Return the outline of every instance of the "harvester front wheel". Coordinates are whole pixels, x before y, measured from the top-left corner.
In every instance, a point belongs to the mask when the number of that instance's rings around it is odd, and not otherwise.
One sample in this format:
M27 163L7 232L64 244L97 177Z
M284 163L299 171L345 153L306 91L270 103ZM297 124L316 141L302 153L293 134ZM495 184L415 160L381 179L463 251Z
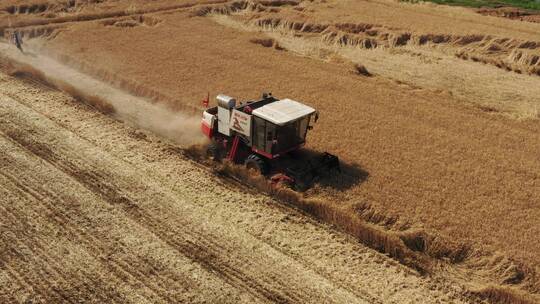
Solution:
M264 175L268 174L269 170L269 168L267 162L262 158L258 155L254 154L250 154L246 159L244 164L248 170L252 170Z

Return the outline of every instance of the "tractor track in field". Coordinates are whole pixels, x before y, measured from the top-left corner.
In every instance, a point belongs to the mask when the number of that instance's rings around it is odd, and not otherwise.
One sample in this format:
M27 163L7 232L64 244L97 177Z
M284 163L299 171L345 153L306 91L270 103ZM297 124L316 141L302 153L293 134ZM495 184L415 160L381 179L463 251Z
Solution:
M41 275L39 279L45 283L50 282L50 276L57 278L53 284L48 284L45 286L40 286L40 289L44 295L48 290L52 290L57 296L57 298L49 299L69 303L77 303L78 301L72 298L63 291L57 288L57 284L68 286L70 279L78 281L77 289L81 297L86 301L92 300L90 295L95 294L97 300L104 302L112 300L115 303L122 303L126 301L119 293L111 292L104 288L99 288L101 284L100 281L106 279L111 279L102 277L96 278L90 278L87 283L82 276L77 274L70 274L69 276L63 273L61 266L57 260L49 254L47 250L37 241L33 240L25 244L15 238L10 238L9 241L13 242L15 248L33 248L32 253L42 258L34 261L39 264L44 265L46 275ZM12 213L4 209L6 215L11 217L10 225L16 226L16 222L18 218L16 213ZM28 278L23 282L32 282L32 278ZM30 283L26 283L20 286L26 286L31 285ZM33 216L39 216L37 213Z
M73 219L65 213L54 208L52 205L43 203L43 207L53 215L53 222L63 229L67 233L86 248L89 252L93 253L93 257L98 260L103 260L102 255L106 252L107 248L99 247L99 240L81 230L69 225L69 221ZM103 261L108 269L118 277L129 281L134 279L138 283L142 284L151 290L156 298L161 301L174 301L174 299L160 296L164 290L160 280L158 284L161 286L153 286L156 285L137 278L145 278L147 275L131 268L128 261ZM112 299L118 303L126 301L117 294L102 294L98 293L98 300L105 301ZM45 191L35 198L53 197L51 192ZM22 192L27 193L35 192L23 185L18 185ZM93 287L85 286L89 292L97 285L97 281L91 281ZM34 212L35 217L40 215ZM168 283L168 280L162 280ZM119 249L123 249L120 245ZM37 253L41 255L43 253Z
M106 248L99 247L100 242L96 238L71 224L70 221L77 221L66 213L66 211L58 209L59 204L53 204L47 201L51 198L56 202L67 203L52 192L42 189L32 189L28 186L20 183L15 178L4 173L4 177L8 177L11 182L20 192L19 196L31 196L37 202L41 202L40 206L44 208L51 215L47 218L62 228L65 233L67 233L85 247L97 260L101 260L102 254L107 251ZM129 265L129 261L116 261L110 262L104 261L109 269L119 277L124 279L131 280L139 278L146 278L145 274L132 269ZM159 297L159 290L149 284L139 280L140 283L148 287L161 301L168 300L173 300ZM108 295L100 300L114 299L119 303L123 302L120 297ZM34 211L32 216L40 217L39 213ZM37 242L32 248L40 248ZM18 218L16 215L13 215L14 220ZM46 250L41 251L46 253ZM45 283L47 280L43 280Z
M96 260L100 260L115 276L121 279L118 283L122 280L135 282L137 284L142 284L149 289L152 293L148 298L164 302L174 302L178 300L167 296L163 296L168 288L175 287L174 281L162 274L160 281L154 282L146 281L144 278L148 277L148 273L144 273L130 266L130 261L124 260L111 261L103 258L106 252L111 249L99 245L100 243L98 239L69 224L69 220L74 220L70 216L63 212L55 209L51 206L44 207L52 213L55 213L54 222L67 232L90 252ZM126 301L117 294L111 295L100 296L99 301L106 301L112 299L117 303L122 303ZM125 246L119 245L116 250L125 250ZM26 191L30 192L29 188L22 191ZM92 284L97 284L97 281L93 281ZM51 193L44 193L45 196ZM169 284L167 289L165 284ZM112 278L106 278L109 280Z

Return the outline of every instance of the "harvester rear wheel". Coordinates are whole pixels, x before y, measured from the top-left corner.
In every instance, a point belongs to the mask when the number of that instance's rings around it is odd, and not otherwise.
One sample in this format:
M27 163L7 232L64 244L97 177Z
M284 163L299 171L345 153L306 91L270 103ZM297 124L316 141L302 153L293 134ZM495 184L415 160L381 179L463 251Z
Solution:
M247 169L250 170L256 171L262 175L266 175L269 171L269 167L265 160L258 155L256 154L250 154L246 159L244 163Z
M215 142L213 142L209 144L206 150L206 156L210 159L217 162L221 161L222 157L222 150L219 145Z

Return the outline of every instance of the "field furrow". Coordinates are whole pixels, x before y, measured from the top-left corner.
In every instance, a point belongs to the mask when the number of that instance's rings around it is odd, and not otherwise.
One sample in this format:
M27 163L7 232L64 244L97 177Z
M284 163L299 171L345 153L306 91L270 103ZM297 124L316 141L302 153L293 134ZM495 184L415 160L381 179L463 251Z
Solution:
M79 246L83 247L85 255L99 264L99 261L103 262L100 268L106 269L107 278L103 278L98 271L92 273L98 277L85 275L92 280L90 290L95 289L105 282L116 283L120 285L127 278L135 284L145 284L138 279L145 279L146 276L135 270L135 274L130 273L134 271L130 264L135 260L118 261L106 259L111 250L103 245L101 241L75 225L83 223L87 226L89 219L73 216L73 210L68 206L74 203L56 195L61 190L51 191L41 188L35 188L43 182L31 179L27 180L28 185L21 184L14 176L7 173L7 167L2 174L12 186L11 193L17 193L19 196L11 200L15 208L19 200L27 203L14 210L24 210L25 214L16 214L23 218L31 218L36 221L40 219L40 226L50 226L51 233L62 236ZM100 301L107 299L116 301L120 303L127 301L118 294L97 293L97 297L104 296ZM31 246L36 249L43 245L33 239L36 243ZM15 159L11 159L12 164L22 167ZM122 250L122 244L114 244L116 249ZM159 293L153 293L151 297L159 299ZM84 279L76 280L85 285ZM78 277L69 274L72 280ZM106 288L114 289L114 285L110 285ZM43 253L52 249L46 248ZM20 191L13 192L14 188ZM45 262L38 265L47 265ZM17 178L21 180L20 174ZM121 281L115 278L120 277ZM111 272L115 276L110 276Z

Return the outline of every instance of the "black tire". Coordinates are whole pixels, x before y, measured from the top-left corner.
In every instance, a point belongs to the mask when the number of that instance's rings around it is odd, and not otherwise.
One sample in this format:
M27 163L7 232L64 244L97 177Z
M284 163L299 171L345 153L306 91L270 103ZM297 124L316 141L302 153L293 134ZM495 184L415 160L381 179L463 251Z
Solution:
M304 192L308 189L309 189L313 182L314 177L313 176L312 174L308 174L296 179L295 178L295 182L293 186L293 190L300 192Z
M256 154L250 154L246 159L244 163L247 169L249 170L253 170L261 174L262 175L267 175L269 171L269 167L267 163L263 158Z
M206 157L214 161L219 162L222 160L222 150L218 144L214 142L213 142L209 144L206 150Z
M295 182L292 186L291 188L295 191L300 192L306 192L309 187L310 186L302 182Z

